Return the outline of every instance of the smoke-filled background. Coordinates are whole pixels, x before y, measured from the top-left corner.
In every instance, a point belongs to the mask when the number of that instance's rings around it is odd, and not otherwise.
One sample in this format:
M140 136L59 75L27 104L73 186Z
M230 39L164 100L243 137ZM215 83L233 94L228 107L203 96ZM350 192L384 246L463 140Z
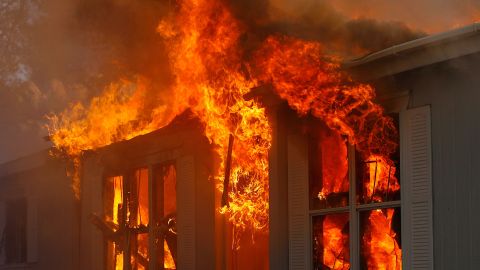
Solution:
M139 75L148 78L158 90L154 94L161 95L163 86L168 84L172 76L169 72L166 53L160 37L155 30L160 19L175 9L175 0L1 0L0 8L0 163L8 161L46 148L51 145L42 138L48 134L45 128L47 114L62 112L70 103L79 102L86 104L110 82ZM275 33L284 34L323 42L327 52L350 59L428 34L447 30L474 22L480 18L480 1L429 0L419 1L410 0L400 1L371 0L357 1L340 0L332 1L309 0L232 0L225 2L244 25L246 33L242 40L246 53L255 49L266 36Z

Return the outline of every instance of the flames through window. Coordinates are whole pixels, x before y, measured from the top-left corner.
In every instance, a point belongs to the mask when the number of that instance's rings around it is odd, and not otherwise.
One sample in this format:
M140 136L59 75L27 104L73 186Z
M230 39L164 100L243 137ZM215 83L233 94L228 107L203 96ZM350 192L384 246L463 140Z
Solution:
M314 269L351 269L352 264L359 265L354 269L386 269L397 270L402 269L402 255L400 235L400 177L398 173L398 154L386 157L378 155L365 156L348 144L347 138L330 129L322 122L316 120L311 123L309 130L309 204L311 220L312 265Z
M136 169L119 176L107 177L105 181L104 192L104 218L93 216L92 221L104 234L105 241L106 265L106 270L119 270L130 269L139 270L148 269L152 265L157 269L176 269L177 262L176 199L176 169L174 163L165 163L150 167L152 169L144 168Z

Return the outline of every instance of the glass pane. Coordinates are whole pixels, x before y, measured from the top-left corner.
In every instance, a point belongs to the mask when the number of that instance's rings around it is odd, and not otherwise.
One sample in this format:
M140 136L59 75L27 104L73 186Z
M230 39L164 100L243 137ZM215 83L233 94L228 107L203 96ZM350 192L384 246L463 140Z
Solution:
M177 240L176 221L177 200L176 199L176 169L174 163L165 163L155 167L154 174L155 201L154 210L156 213L156 226L161 229L158 236L157 245L157 255L159 266L163 264L163 269L176 269Z
M400 155L398 146L396 152L386 155L374 154L356 153L356 171L357 181L356 185L357 189L357 202L363 204L400 200ZM390 114L395 123L398 131L398 114ZM399 141L391 143L399 145Z
M138 269L146 269L148 266L148 236L147 232L142 234L138 234L137 237L137 259L139 267Z
M335 131L331 130L321 123L316 123L310 132L309 143L309 184L310 208L311 210L347 206L349 197L348 193L349 189L348 168L348 157L347 144L345 139Z
M104 217L107 222L115 223L115 225L119 225L119 216L121 216L122 203L123 199L123 176L115 176L113 177L109 177L106 179L104 193Z
M164 167L163 185L164 187L164 205L163 209L164 217L165 217L163 222L167 224L168 230L165 234L163 248L163 258L164 269L176 269L176 262L175 264L177 248L176 247L177 244L176 223L176 170L174 164L169 164ZM175 255L175 260L174 257L174 253Z
M313 269L317 270L330 269L350 269L349 256L349 213L341 213L322 216L316 216L312 218L312 223L313 265Z
M164 215L167 216L176 215L176 173L175 166L171 164L165 167L165 168L163 180L164 188Z
M123 194L123 176L114 176L106 178L104 190L104 214L105 226L102 232L106 235L111 235L111 232L118 231L120 224L123 220L122 216ZM108 240L106 250L106 269L111 270L119 270L123 269L123 251L122 247L110 238Z
M148 168L141 168L134 171L134 176L128 187L130 196L129 204L129 213L128 215L130 227L130 252L132 269L142 270L148 268L148 263L149 259L148 252L148 232L149 216L148 209L149 205L148 203L149 199L148 190Z
M357 182L357 187L358 193L357 200L363 204L399 200L400 198L400 187L398 163L393 159L377 155L373 155L363 160L357 158ZM361 156L359 152L356 156Z
M388 209L380 209L369 211L364 211L360 213L361 230L361 269L369 269L402 270L402 264L401 233L400 229L401 223L400 208L392 208Z
M107 243L107 270L123 270L123 252L122 252L120 247L115 244L115 242L109 241Z
M173 257L172 252L171 252L167 242L165 239L163 247L164 249L164 268L165 270L170 269L176 269L176 266Z
M133 202L135 202L131 207L137 209L131 209L131 212L135 211L136 215L131 214L130 218L136 219L136 225L139 226L141 225L146 227L149 222L148 207L149 196L148 198L148 168L143 168L135 171L135 176L134 178L135 182L130 186L135 189L130 191L134 194L134 198Z

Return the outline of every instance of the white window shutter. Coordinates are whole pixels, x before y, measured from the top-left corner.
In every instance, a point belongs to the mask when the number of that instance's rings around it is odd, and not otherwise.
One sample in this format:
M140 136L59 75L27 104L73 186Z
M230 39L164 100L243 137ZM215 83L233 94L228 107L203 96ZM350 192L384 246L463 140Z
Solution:
M305 137L297 135L293 136L291 134L288 138L288 198L289 240L289 269L292 270L308 269L309 265L309 243L308 234L309 230L308 201L308 145Z
M6 206L5 202L1 201L0 202L0 265L6 264L5 263L6 256L5 237L5 230L4 232L6 225Z
M27 198L27 226L26 231L27 237L27 262L34 263L38 261L38 215L37 200L33 198Z
M430 106L425 106L402 112L400 116L400 126L401 168L401 182L402 186L401 190L402 208L402 233L403 269L433 269L433 239L432 216L432 176L431 125Z
M177 159L176 167L177 173L177 227L178 235L177 252L178 270L188 270L195 269L196 265L195 260L196 239L195 230L195 169L193 156L185 156Z

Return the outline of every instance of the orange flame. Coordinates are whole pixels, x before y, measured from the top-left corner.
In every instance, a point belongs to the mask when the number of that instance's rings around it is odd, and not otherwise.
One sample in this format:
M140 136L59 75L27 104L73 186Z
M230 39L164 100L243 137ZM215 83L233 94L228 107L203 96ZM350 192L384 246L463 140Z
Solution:
M370 213L369 217L368 228L364 229L368 232L364 234L363 239L364 245L366 249L362 251L365 253L368 269L375 269L398 270L402 269L402 254L396 239L396 233L391 229L392 225L392 219L395 209L387 209L385 210L375 210Z
M324 251L323 258L323 264L333 270L333 269L337 270L350 269L348 245L348 235L342 232L343 228L348 222L348 215L329 215L325 217L323 223Z
M173 257L168 246L166 241L164 241L164 269L176 269L175 263L173 259Z
M290 106L296 110L301 115L311 114L323 120L329 128L336 131L340 134L348 137L350 143L354 144L361 154L364 160L370 157L375 162L370 164L370 182L366 182L367 195L376 201L383 201L382 196L374 196L376 190L393 192L399 190L398 179L395 178L395 168L389 156L397 150L397 132L393 119L384 115L383 108L373 102L374 98L374 89L369 85L355 83L348 75L341 71L338 59L322 55L322 46L318 43L283 37L270 37L259 54L258 66L261 71L260 80L271 83L281 97L287 100ZM367 246L372 250L367 255L369 262L375 252L382 254L394 252L396 264L391 264L390 257L377 258L370 266L380 265L378 269L383 269L381 265L395 265L401 267L401 250L396 242L388 241L393 239L395 233L391 231L391 216L394 210L390 209L388 218L382 223L379 216L372 214L371 219L371 228L367 228L372 236ZM334 269L341 269L346 266L342 261L335 260L335 254L339 255L344 247L337 242L344 237L338 224L327 217L323 220L324 232L324 264ZM333 182L324 178L324 186L318 196L320 200L325 199L329 194L349 189L347 185L341 185L342 181ZM386 242L393 244L387 246Z
M144 78L139 77L133 81L124 79L110 85L101 96L94 98L88 108L76 104L60 115L51 117L50 131L52 140L56 146L71 156L79 158L83 150L94 149L119 141L128 139L164 127L177 115L189 108L205 126L205 134L213 144L221 158L220 165L215 175L218 189L223 189L222 175L229 134L234 134L235 142L233 147L231 192L229 194L229 207L221 209L221 213L226 213L234 225L241 231L248 227L256 231L266 231L268 223L268 152L271 143L271 131L264 109L255 101L245 101L243 95L256 85L255 81L244 74L241 58L241 52L237 45L242 28L220 1L188 0L179 3L178 11L159 24L158 31L164 39L169 53L170 66L174 76L174 82L169 88L171 95L162 98L154 109L147 108L146 103L147 93L156 89Z
M111 217L110 214L105 216L106 220L112 222L117 225L120 225L119 213L121 209L120 208L123 202L123 176L115 176L108 179L111 186L113 193L113 204L108 206L109 210L111 210ZM117 246L120 245L114 241L111 245L111 249L113 261L116 270L123 270L123 252L121 251L121 247Z
M393 119L385 116L383 108L373 102L375 96L373 88L369 85L356 83L344 72L340 70L339 58L325 56L322 51L322 46L316 42L309 42L287 37L270 37L259 53L257 64L258 68L262 71L260 77L261 81L271 83L282 98L288 101L289 105L301 115L305 115L309 112L324 121L330 129L337 131L342 135L348 136L350 143L354 144L366 157L372 154L379 154L383 156L388 156L396 150L397 146L396 140L397 134Z
M364 195L367 201L372 201L379 202L384 201L383 194L388 194L388 192L392 193L398 191L400 187L398 180L395 175L396 171L396 167L392 164L389 164L391 161L384 157L376 155L372 155L368 160L369 181L364 183L365 189L367 191Z
M214 146L220 158L220 163L214 177L219 190L223 189L223 174L230 133L234 136L229 203L229 207L224 207L219 211L227 215L238 231L268 231L268 154L271 144L271 129L264 108L255 100L246 101L243 97L252 88L270 82L279 96L302 115L310 113L324 121L328 127L347 137L367 157L377 154L390 164L388 157L396 148L396 130L391 119L383 115L383 109L373 102L375 90L369 85L355 83L344 73L340 71L339 59L325 56L319 43L278 36L268 38L249 63L245 63L239 40L244 30L221 1L203 0L184 0L179 2L175 13L160 22L157 30L163 38L168 52L170 68L174 76L173 82L167 89L169 94L158 97L153 108L147 104L152 92L159 91L148 80L139 76L133 80L123 79L107 87L102 95L93 99L87 109L78 103L60 115L51 117L50 131L52 140L59 149L78 160L83 150L95 149L115 142L132 138L163 127L188 108L204 124L206 136ZM343 190L344 186L331 185L328 189Z
M348 192L349 188L348 171L347 146L345 140L336 132L331 131L327 132L322 129L319 138L321 146L321 159L322 164L314 164L314 166L321 166L322 170L322 188L319 194L319 197L326 197L333 193Z

